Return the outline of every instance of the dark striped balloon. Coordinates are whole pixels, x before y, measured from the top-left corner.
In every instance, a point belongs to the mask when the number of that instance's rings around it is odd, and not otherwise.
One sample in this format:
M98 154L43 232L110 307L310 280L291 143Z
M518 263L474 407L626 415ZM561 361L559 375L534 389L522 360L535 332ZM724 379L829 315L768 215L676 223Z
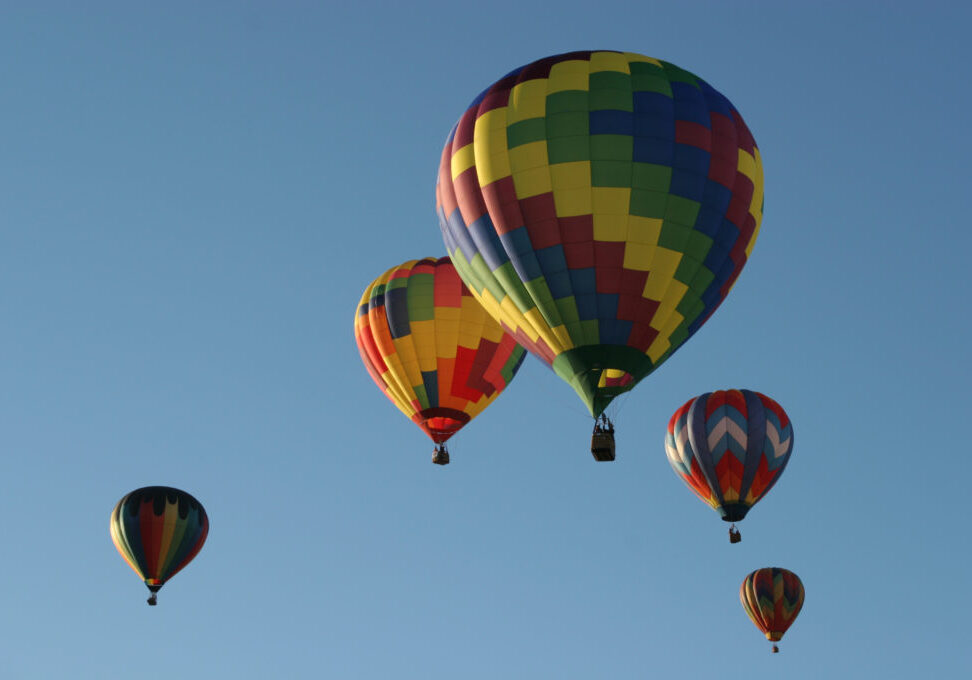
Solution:
M155 604L155 593L198 554L208 536L209 522L203 506L190 494L172 487L153 486L138 489L129 493L118 502L111 514L110 529L112 540L122 556L153 593L148 603Z
M746 576L740 588L740 599L743 607L750 619L765 635L768 640L775 642L779 641L801 611L805 597L804 587L800 579L795 573L783 568L773 567L759 569ZM778 647L774 644L772 652L778 652Z

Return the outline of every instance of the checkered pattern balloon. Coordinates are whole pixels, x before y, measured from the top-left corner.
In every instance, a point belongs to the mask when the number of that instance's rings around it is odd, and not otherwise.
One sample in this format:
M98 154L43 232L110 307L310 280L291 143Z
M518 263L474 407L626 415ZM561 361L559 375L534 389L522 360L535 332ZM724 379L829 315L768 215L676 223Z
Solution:
M727 295L753 248L762 214L763 176L759 151L741 116L726 98L700 78L669 63L632 53L600 51L570 53L542 59L509 73L475 99L449 135L441 159L436 192L438 216L447 249L464 281L487 309L521 343L574 388L596 417L617 394L632 388L697 331Z
M801 611L805 597L804 587L799 577L787 569L773 567L759 569L746 576L740 588L740 600L748 616L770 641L779 641ZM774 645L773 651L778 651Z
M354 324L356 342L362 359L372 378L390 400L437 444L443 443L493 401L513 378L525 356L525 350L490 317L463 284L448 258L411 260L389 270L367 287L358 306Z
M669 423L665 443L668 460L676 474L704 501L720 513L725 521L733 522L742 520L751 507L769 491L785 469L793 448L793 428L787 415L780 405L765 395L747 390L729 390L704 394L689 401L674 413Z

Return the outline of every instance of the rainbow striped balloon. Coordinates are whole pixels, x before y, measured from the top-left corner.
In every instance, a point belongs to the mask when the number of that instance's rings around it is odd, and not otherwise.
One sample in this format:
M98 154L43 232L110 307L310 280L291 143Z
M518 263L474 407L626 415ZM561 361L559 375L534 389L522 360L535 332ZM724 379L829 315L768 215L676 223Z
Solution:
M799 577L787 569L774 567L758 569L746 576L740 588L740 599L743 607L750 619L765 635L768 640L778 642L794 621L800 612L804 603L805 595L804 587ZM772 651L778 653L778 648L774 643Z
M128 564L139 576L153 594L148 603L155 605L155 593L199 553L208 535L209 521L203 506L190 494L174 488L161 486L139 488L124 496L116 505L111 514L110 531L114 545Z
M357 308L354 323L355 338L362 360L372 378L387 397L437 444L442 444L497 398L518 371L526 351L488 315L462 282L448 258L420 260L411 260L388 270L366 288Z
M725 521L734 522L742 520L752 506L770 490L785 469L793 448L793 428L787 414L779 404L765 395L748 390L728 390L704 394L690 400L674 413L668 425L665 444L668 460L676 474L704 501L719 512Z
M437 211L446 247L463 280L492 316L522 344L572 386L596 417L615 396L630 389L662 363L704 323L725 298L749 257L757 236L763 208L763 172L759 149L734 105L702 79L668 62L628 52L572 52L546 58L512 71L475 98L448 137L441 158L436 191Z

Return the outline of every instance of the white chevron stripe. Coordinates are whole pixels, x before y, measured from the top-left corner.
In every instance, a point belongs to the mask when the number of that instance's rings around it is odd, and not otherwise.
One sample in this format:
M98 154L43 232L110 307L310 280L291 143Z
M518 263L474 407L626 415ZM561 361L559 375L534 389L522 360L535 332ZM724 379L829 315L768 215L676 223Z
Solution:
M728 417L724 417L713 429L709 435L707 442L710 450L717 446L720 439L728 433L731 437L737 441L745 451L747 443L747 433L743 431L735 421Z
M675 426L682 425L675 436L670 433L666 433L665 442L667 456L672 467L682 474L690 474L693 452L689 440L689 432L684 421Z
M683 422L681 429L677 433L675 438L676 444L679 450L684 450L688 441L689 435L688 427Z
M690 468L690 462L685 454L685 448L676 444L674 445L668 441L666 443L666 451L670 464L679 470L686 471Z
M774 458L779 458L787 453L791 439L789 436L784 440L780 441L780 432L771 423L767 422L766 432L766 436L772 446Z
M677 469L682 468L681 457L678 450L672 443L671 437L666 437L665 444L666 454L670 464Z

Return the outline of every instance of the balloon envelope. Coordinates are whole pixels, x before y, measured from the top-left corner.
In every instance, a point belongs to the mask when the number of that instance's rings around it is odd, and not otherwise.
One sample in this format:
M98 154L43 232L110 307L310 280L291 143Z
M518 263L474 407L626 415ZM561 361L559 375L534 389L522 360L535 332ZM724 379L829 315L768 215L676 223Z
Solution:
M751 507L769 491L779 478L786 466L793 448L793 429L787 414L779 404L765 395L748 390L729 390L703 394L690 400L673 414L668 425L665 444L668 460L676 474L704 501L720 513L725 521L733 522L742 520Z
M727 295L754 246L763 210L763 174L759 151L740 114L726 98L700 78L672 64L633 53L600 51L559 54L514 70L475 98L450 134L442 154L436 191L437 210L446 247L461 277L484 306L516 339L573 387L596 417L617 394L627 391L656 368L700 328Z
M153 592L159 588L189 563L200 551L208 535L209 521L203 506L191 495L178 489L162 486L152 486L138 489L124 496L116 505L111 514L110 531L113 542L124 559Z
M359 303L354 322L355 338L362 360L376 384L396 406L438 444L446 441L494 400L513 378L525 357L525 350L490 317L463 284L449 258L410 260L388 270L367 287Z
M765 635L768 640L779 641L801 611L805 596L804 587L798 575L786 569L774 567L758 569L745 577L740 589L740 599L743 607L750 619Z

